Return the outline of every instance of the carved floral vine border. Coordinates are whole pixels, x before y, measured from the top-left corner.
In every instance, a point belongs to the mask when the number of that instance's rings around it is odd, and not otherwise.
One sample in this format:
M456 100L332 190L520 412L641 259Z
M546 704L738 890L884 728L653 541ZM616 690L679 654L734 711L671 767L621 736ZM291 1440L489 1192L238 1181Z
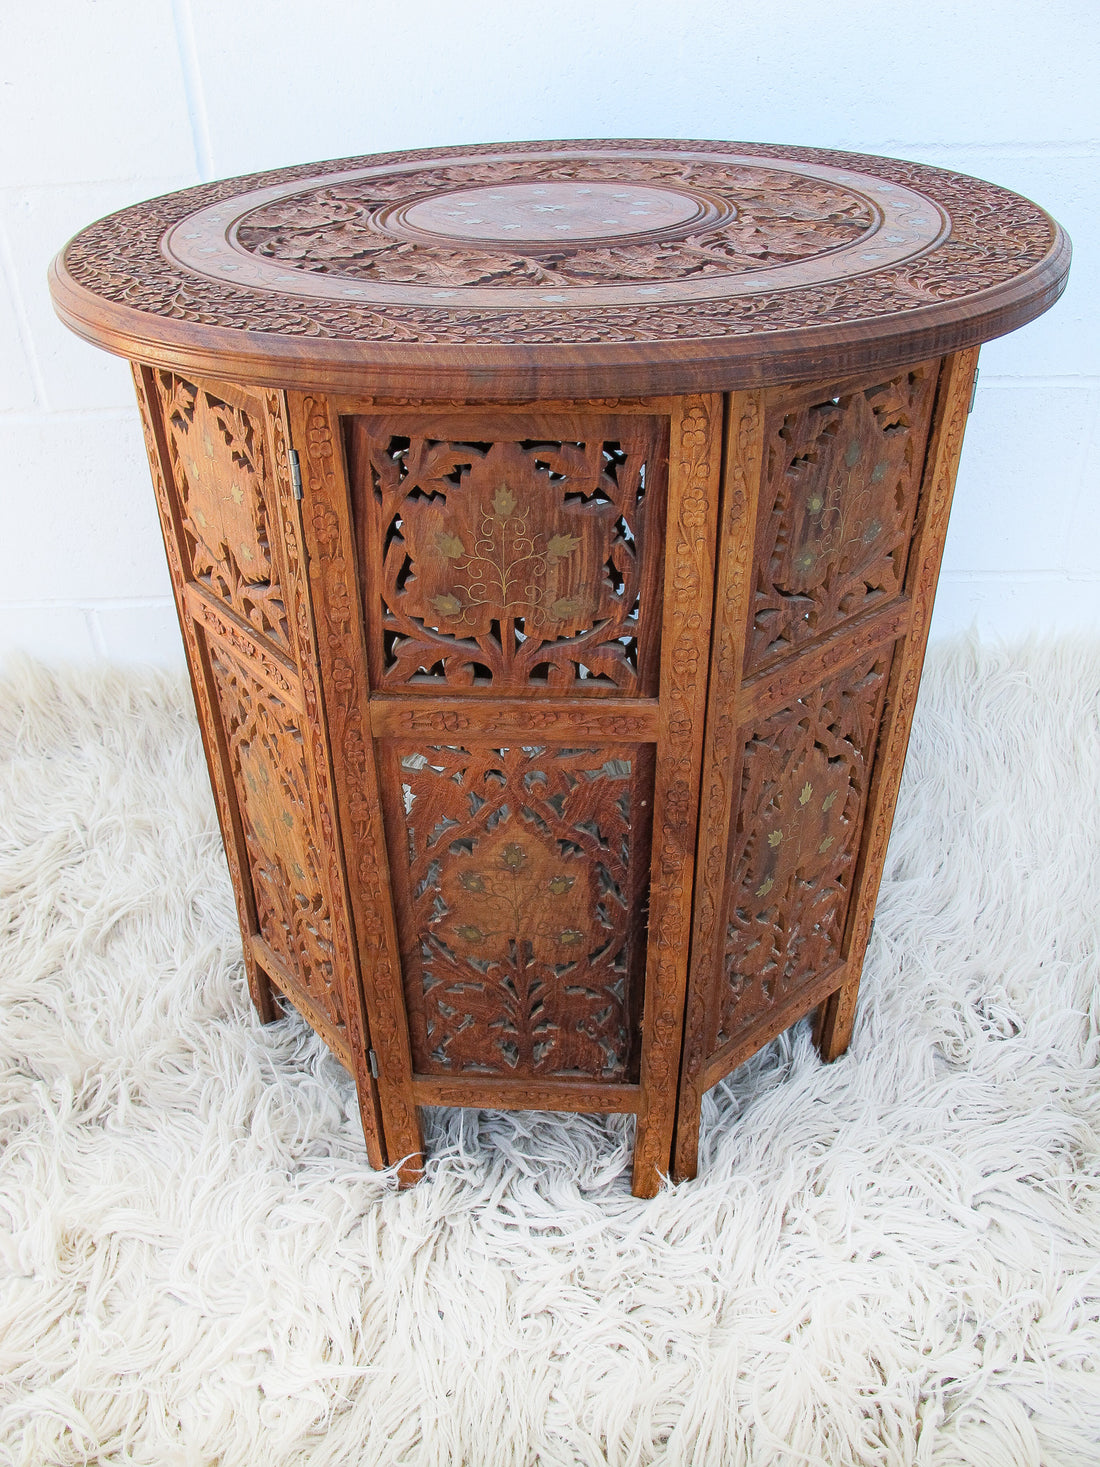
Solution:
M199 209L256 188L363 167L490 153L532 153L539 145L522 143L384 154L312 164L213 183L138 204L87 227L66 249L63 264L74 281L103 299L166 318L254 332L348 340L435 343L493 342L532 345L561 342L703 339L863 319L966 296L1013 280L1047 257L1055 241L1054 225L1040 208L1006 189L924 165L869 155L755 144L651 140L623 143L623 149L738 154L843 167L918 190L947 210L952 233L941 245L918 258L827 285L681 304L649 303L627 307L557 307L555 311L398 306L377 310L241 287L195 275L171 264L158 248L165 231ZM555 155L611 147L606 141L579 140L553 143ZM630 162L624 159L623 181L630 181Z

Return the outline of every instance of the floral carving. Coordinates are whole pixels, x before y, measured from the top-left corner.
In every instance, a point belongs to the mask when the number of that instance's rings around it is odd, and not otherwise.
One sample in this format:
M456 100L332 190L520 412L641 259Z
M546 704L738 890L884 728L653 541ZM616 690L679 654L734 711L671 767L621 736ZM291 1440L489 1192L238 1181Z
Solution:
M640 417L618 420L594 418L585 441L521 440L457 443L376 432L367 418L353 420L349 435L350 465L356 517L366 540L363 575L374 687L489 687L496 693L539 686L597 692L647 692L655 685L659 592L660 521L664 490L664 429L659 420ZM477 440L476 418L467 430Z
M838 964L872 762L885 696L890 654L880 653L803 695L751 729L742 755L738 810L731 832L728 862L724 972L717 1037L711 1049L726 1043L797 989Z
M403 964L415 1068L422 1073L486 1073L527 1077L583 1075L620 1080L635 1076L645 935L643 909L648 843L645 832L652 778L652 757L628 747L583 748L411 746L401 743L391 755L387 833L404 958Z
M212 643L209 654L220 715L228 747L234 785L240 806L260 934L284 964L288 975L300 983L306 995L341 1038L346 1031L340 978L335 969L331 918L318 858L319 842L297 715Z
M160 317L253 332L362 341L445 343L523 342L527 345L725 337L878 318L1005 285L1046 259L1055 243L1054 226L1040 208L1004 189L942 170L899 160L824 150L736 143L686 144L678 139L627 144L632 152L675 150L688 155L681 167L689 169L691 149L837 166L918 190L945 210L951 221L951 234L942 244L911 261L875 269L829 284L686 302L653 300L624 306L576 306L563 301L553 311L531 308L471 308L461 303L368 307L236 285L195 274L168 260L158 247L165 230L199 209L263 185L312 179L356 168L417 161L447 166L448 150L426 150L331 161L213 183L136 205L87 228L66 248L64 266L73 281L98 296ZM531 154L538 145L518 143L449 150L456 153ZM554 156L607 151L608 143L554 142ZM633 179L634 159L624 159L616 176Z
M239 225L236 238L247 251L313 272L357 279L457 286L508 286L522 283L567 286L607 282L674 280L731 274L800 259L852 242L874 224L874 212L857 193L821 180L773 169L723 166L701 161L631 160L629 179L690 189L712 205L701 220L651 238L572 241L524 239L522 247L412 238L389 227L394 204L450 191L533 180L587 182L623 179L623 167L609 160L560 159L537 164L505 161L430 169L322 186L253 210Z
M178 494L187 544L189 576L218 597L279 648L288 652L290 643L283 593L273 559L270 533L273 496L267 479L262 426L245 410L221 399L210 389L168 372L157 373L173 475Z
M775 410L767 422L761 529L756 548L756 579L752 632L745 671L756 670L868 608L883 606L902 590L939 363L914 368L880 385L848 391L796 411Z

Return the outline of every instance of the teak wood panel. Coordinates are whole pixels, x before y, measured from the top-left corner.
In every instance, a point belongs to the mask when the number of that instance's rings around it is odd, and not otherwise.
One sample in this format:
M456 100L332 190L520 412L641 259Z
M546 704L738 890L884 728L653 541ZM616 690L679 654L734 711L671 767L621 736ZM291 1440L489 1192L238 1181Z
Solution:
M464 413L353 415L345 422L372 688L433 696L459 689L492 697L541 691L581 695L653 695L657 689L663 520L667 469L667 418L591 413L519 415L468 410Z
M879 381L822 385L782 397L779 392L737 395L731 402L730 429L701 820L708 842L697 893L674 1165L677 1176L695 1175L701 1092L801 1015L820 1004L815 1032L824 1057L833 1058L846 1047L911 722L961 440L976 364L974 350ZM819 586L786 586L808 627L792 632L793 617L772 618L778 542L788 568L807 544L828 564ZM804 445L807 408L827 423L839 407L849 432L824 455L788 454L788 441ZM832 502L836 524L870 522L871 531L843 537L807 534L806 518ZM915 530L894 541L883 512L893 507L900 527L915 515ZM760 611L769 630L784 629L761 657ZM785 518L786 538L751 530ZM809 641L819 607L827 607L824 635ZM806 651L789 651L773 675L766 664L806 638ZM783 437L781 480L774 473L776 436ZM798 600L817 590L815 606Z
M516 1079L582 1078L636 1082L644 980L645 899L648 889L653 747L454 744L387 740L381 747L383 793L414 1063L418 1076L467 1073Z
M721 397L677 401L670 416L611 418L596 405L561 417L409 409L380 423L349 413L343 443L331 403L291 396L291 428L302 451L314 591L333 660L333 744L340 786L354 767L356 788L339 800L352 871L369 853L381 947L361 954L386 1130L388 1084L409 1099L499 1096L502 1104L577 1104L577 1093L606 1097L596 1108L639 1111L635 1189L652 1193L669 1164L686 963L686 915L690 899L722 423ZM399 593L446 613L487 595L468 568L480 547L496 569L496 600L466 655L481 665L451 680L438 650L388 692L383 602ZM573 601L526 664L523 649L538 640L539 574L550 606ZM529 555L521 616L506 605L508 569L517 552ZM557 564L575 556L585 575L563 583ZM440 572L466 570L457 590L441 589ZM367 705L351 714L353 755L346 730L354 692ZM377 841L376 811L385 808L386 846ZM550 697L516 698L517 681L528 695L542 683ZM366 672L373 664L384 685L370 694ZM353 882L353 901L363 906L368 881ZM362 592L358 608L346 596L353 584ZM493 460L497 444L520 450ZM409 619L422 639L425 616ZM657 697L622 696L649 687Z
M250 990L262 1020L276 1017L272 984L290 999L355 1075L368 1154L375 1166L384 1163L376 1096L366 1060L367 1046L356 982L346 885L333 815L324 723L319 704L313 627L301 555L300 521L289 478L280 469L279 440L264 399L231 384L187 381L177 374L136 367L135 379L171 576L240 920Z
M939 365L936 361L919 364L886 378L814 386L768 395L763 432L764 456L754 554L754 584L744 671L746 679L839 628L861 612L887 604L901 595Z
M815 1036L824 1058L832 1059L844 1051L850 1041L862 968L884 863L913 720L964 435L972 400L978 360L977 346L945 357L940 376L933 426L905 587L911 604L911 616L906 635L893 664L880 744L880 754L872 783L866 829L855 878L859 894L845 939L846 981L832 992L815 1016Z
M373 728L420 735L380 741L378 755L411 1044L416 1077L461 1073L534 1083L588 1076L612 1084L637 1077L643 990L653 744L621 743L625 729L656 739L658 699L639 718L636 699L616 709L616 695L657 690L668 418L618 418L593 410L560 415L434 411L375 417L351 414L344 425L374 701ZM395 709L386 695L391 688L407 695Z

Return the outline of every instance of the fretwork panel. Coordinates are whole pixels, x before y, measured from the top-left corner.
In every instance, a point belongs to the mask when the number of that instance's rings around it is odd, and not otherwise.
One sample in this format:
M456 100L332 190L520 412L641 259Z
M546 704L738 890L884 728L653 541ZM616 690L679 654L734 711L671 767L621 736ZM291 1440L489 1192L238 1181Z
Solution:
M452 689L497 696L534 690L597 694L653 694L657 685L661 604L660 585L667 461L667 422L644 416L485 420L467 414L460 438L442 436L460 427L453 419L417 430L416 420L352 418L347 429L349 466L359 544L373 689L437 694Z
M237 390L217 384L195 384L174 373L160 371L156 377L184 536L185 573L280 650L291 651L285 600L274 542L274 489L269 476L261 410L256 402L254 412L241 405L252 401ZM241 402L225 400L240 395Z
M387 831L415 1068L420 1073L636 1080L646 931L645 912L653 770L651 748L626 745L566 747L415 744L384 741Z
M298 715L248 673L246 668L211 642L209 661L243 827L260 933L324 1020L343 1039L345 1023L341 977L335 970L330 913L319 861L319 843Z
M713 1050L726 1044L772 1009L779 1009L800 987L838 964L889 669L892 648L861 660L856 666L801 695L743 732L738 807L731 829L723 918L725 934Z
M759 525L754 554L754 587L745 676L798 650L805 643L839 627L865 609L884 607L902 591L939 366L938 362L916 365L880 383L840 389L836 395L786 408L780 403L770 410L765 425L765 452Z

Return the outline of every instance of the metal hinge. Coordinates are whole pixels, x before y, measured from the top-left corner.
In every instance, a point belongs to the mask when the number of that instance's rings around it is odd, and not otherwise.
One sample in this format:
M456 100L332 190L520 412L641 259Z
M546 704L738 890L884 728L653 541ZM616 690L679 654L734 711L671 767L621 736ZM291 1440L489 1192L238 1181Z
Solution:
M379 1076L379 1068L376 1053L372 1047L368 1051L368 1060L371 1076L376 1080Z
M293 493L295 499L299 501L303 500L303 485L298 452L293 449L289 449L288 456Z
M973 381L968 410L968 416L973 411L975 402L978 383L979 370L976 369Z

